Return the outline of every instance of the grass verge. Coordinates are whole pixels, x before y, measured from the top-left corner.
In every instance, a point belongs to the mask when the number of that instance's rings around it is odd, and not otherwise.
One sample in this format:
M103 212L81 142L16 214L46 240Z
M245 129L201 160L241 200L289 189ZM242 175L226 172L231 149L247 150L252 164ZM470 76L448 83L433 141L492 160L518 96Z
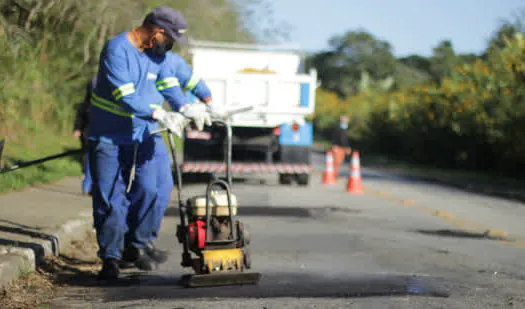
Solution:
M36 130L23 135L18 139L11 141L6 139L2 165L7 167L20 161L26 161L38 159L43 157L60 153L66 151L76 149L80 147L80 142L73 137L62 136L58 136L50 130ZM0 193L23 189L30 185L55 181L68 176L77 176L81 175L80 155L61 158L32 166L0 174Z

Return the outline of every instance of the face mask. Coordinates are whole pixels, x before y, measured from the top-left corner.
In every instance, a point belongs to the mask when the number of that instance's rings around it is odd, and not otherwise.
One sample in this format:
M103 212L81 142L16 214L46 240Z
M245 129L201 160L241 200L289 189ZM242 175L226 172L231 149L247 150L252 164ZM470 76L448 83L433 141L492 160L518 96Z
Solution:
M159 56L165 55L164 54L169 51L173 48L174 41L170 39L166 39L162 44L157 42L156 40L153 40L153 45L151 49L151 53L154 55Z
M348 128L348 124L344 123L341 123L340 126L341 129L347 129Z

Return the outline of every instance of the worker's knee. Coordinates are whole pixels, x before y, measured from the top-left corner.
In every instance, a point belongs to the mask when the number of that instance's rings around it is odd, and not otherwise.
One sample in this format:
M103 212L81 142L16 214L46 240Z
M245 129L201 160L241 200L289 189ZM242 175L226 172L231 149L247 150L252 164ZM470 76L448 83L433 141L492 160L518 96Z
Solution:
M158 193L158 189L155 182L153 181L149 181L151 182L143 182L140 184L141 188L139 190L141 194L142 195L143 195L146 200L151 200L155 198L155 197Z

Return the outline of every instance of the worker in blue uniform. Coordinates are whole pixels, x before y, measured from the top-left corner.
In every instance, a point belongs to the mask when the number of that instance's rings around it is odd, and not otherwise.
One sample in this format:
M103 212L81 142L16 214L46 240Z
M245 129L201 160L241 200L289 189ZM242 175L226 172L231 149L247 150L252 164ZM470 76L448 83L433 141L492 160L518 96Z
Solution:
M189 91L193 95L197 97L200 101L208 103L209 108L214 106L211 102L211 92L205 82L196 75L188 64L181 56L177 54L169 51L166 55L166 60L168 68L177 78L183 90Z
M204 80L195 75L193 71L186 61L178 54L171 52L167 52L165 60L169 76L175 76L182 90L184 90L190 93L190 95L195 96L198 100L207 104L208 111L216 117L224 117L223 110L216 107L216 105L212 104L212 95L210 90ZM161 224L162 216L156 216L157 221L154 225L158 228L152 231L151 242L152 242L157 238ZM170 196L169 194L165 196L159 195L161 205L164 205L164 209L160 212L164 213L166 207L169 205Z
M179 55L170 51L167 52L165 61L169 76L175 76L182 90L189 92L191 96L193 96L202 102L207 103L206 108L207 106L208 111L216 117L225 117L224 110L219 108L214 104L212 104L212 97L210 89L202 79L195 75L188 63ZM149 244L152 244L157 239L161 225L162 217L163 216L159 215L155 216L156 220L151 231L151 235L149 239ZM159 204L165 206L158 212L163 214L169 204L171 193L166 190L164 191L160 191L158 196L159 200ZM126 260L133 260L133 257L128 258L124 255L124 261L120 263L120 266L126 268L133 268L135 263L126 262ZM162 254L157 250L154 254L158 255ZM166 166L161 166L158 168L166 168ZM158 88L162 88L162 86L158 86Z
M162 125L180 137L189 121L193 121L198 130L202 130L205 124L210 125L210 115L202 104L188 104L177 78L167 64L166 52L171 50L175 41L185 42L183 34L188 26L184 18L179 12L167 7L158 7L148 14L141 26L117 35L109 40L101 52L97 84L92 94L89 129L89 153L93 184L92 192L94 221L99 247L98 255L104 262L98 277L105 280L117 279L119 275L118 263L124 256L127 261L133 261L138 268L150 271L155 263L165 262L167 256L155 248L151 241L158 228L169 195L173 187L168 151L160 135L151 133ZM164 100L168 102L173 112L163 110Z

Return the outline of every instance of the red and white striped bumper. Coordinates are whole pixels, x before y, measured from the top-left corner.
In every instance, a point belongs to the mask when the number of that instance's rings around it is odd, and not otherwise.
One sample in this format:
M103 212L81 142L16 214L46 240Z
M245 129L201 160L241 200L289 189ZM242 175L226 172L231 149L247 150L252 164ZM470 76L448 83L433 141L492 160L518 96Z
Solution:
M312 166L307 164L294 164L276 163L272 164L264 163L232 163L231 170L231 174L243 174L266 173L279 173L298 174L311 173L312 169ZM182 173L226 173L226 164L222 162L209 162L203 161L201 162L186 162L182 164Z

